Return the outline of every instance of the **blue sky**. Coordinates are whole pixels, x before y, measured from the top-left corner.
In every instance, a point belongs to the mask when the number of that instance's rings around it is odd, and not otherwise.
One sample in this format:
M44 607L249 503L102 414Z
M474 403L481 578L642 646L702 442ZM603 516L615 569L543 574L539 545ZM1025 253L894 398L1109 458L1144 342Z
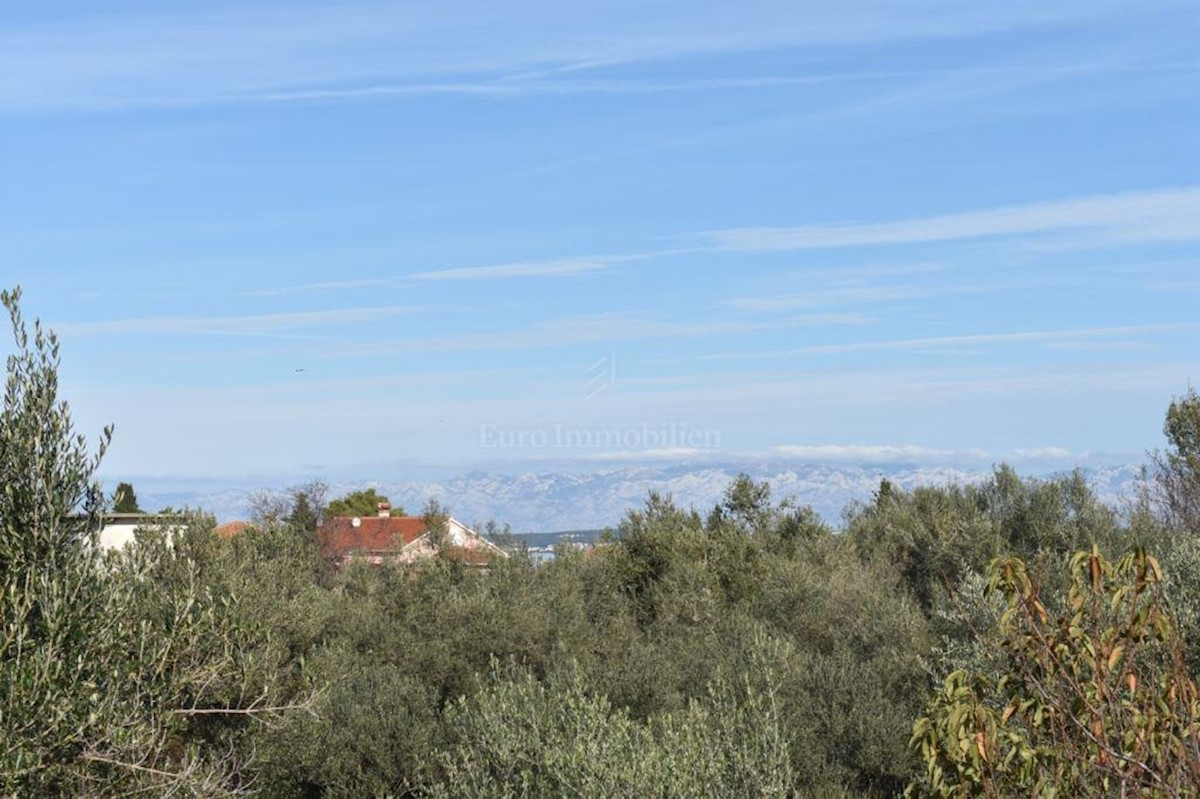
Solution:
M1159 444L1163 408L1200 375L1200 12L1193 2L1089 2L329 3L208 1L8 4L0 21L0 283L24 285L26 313L55 326L64 342L64 390L84 431L116 423L109 472L154 475L354 474L365 478L418 477L426 470L734 458L940 462L1008 460L1031 469L1132 458Z

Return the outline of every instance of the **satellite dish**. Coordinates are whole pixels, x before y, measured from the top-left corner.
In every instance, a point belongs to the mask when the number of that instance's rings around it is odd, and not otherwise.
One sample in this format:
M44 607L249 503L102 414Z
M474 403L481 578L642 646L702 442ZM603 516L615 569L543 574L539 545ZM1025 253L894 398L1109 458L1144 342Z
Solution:
M351 523L354 528L357 528L361 526L362 520L358 517L354 517Z

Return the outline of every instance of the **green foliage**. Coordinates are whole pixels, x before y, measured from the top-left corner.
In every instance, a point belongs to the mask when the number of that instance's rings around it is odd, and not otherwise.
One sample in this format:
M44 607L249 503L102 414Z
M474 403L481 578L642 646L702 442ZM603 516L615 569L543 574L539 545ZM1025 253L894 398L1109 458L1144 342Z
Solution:
M101 734L108 700L102 691L109 679L94 656L118 633L107 616L108 599L95 576L95 539L102 499L99 486L91 478L100 456L90 456L85 440L73 432L67 406L57 398L58 342L35 321L32 338L20 317L18 291L0 293L0 299L11 318L17 351L7 358L7 376L0 432L0 648L0 792L7 794L55 790L69 780L86 742ZM99 449L102 453L110 434L106 430Z
M708 520L653 496L644 509L631 513L615 540L591 552L567 551L541 567L519 557L496 563L484 575L443 559L401 569L352 566L334 576L324 609L306 629L308 645L301 655L305 679L325 687L309 715L296 715L254 736L259 773L270 795L289 796L318 792L339 796L434 792L471 795L519 789L487 782L516 746L539 755L537 796L577 787L649 790L651 774L679 773L673 795L742 795L748 793L896 792L912 774L903 743L924 689L925 622L896 579L881 565L863 566L851 550L838 544L810 512L768 505L756 526L719 511ZM578 777L586 783L556 784L562 763L577 763L576 745L614 752L651 747L637 762L597 761ZM504 718L511 734L496 737L497 718ZM805 524L813 535L783 534Z
M770 486L767 482L756 483L747 474L739 474L726 491L723 502L718 508L718 512L726 514L738 523L742 529L748 532L760 532L766 529L771 520L772 508L770 501Z
M301 493L296 497L294 505L284 520L286 524L301 532L315 532L318 525L318 514L307 494Z
M321 651L306 662L306 670L325 686L312 715L294 714L258 738L258 760L265 796L322 795L336 797L384 796L400 794L410 786L410 780L431 759L439 722L438 704L429 686L403 666L338 645Z
M430 498L423 509L422 518L428 532L429 540L434 547L440 550L447 544L448 522L450 518L449 510L443 506L434 498Z
M324 482L314 479L302 484L293 486L282 492L259 490L251 495L247 509L251 523L255 528L264 529L282 525L286 527L299 537L311 543L315 540L316 530L324 518L328 488ZM373 506L369 515L373 515L377 512Z
M897 792L909 778L910 764L904 745L913 718L921 709L927 683L922 661L928 650L928 626L915 602L908 598L895 574L881 564L861 565L852 548L836 540L812 547L794 560L770 559L753 615L793 644L796 653L780 685L789 729L794 731L815 763L797 759L797 769L807 775L816 769L836 785L889 793ZM805 784L808 793L820 789L820 780Z
M168 531L146 531L137 545L106 557L98 550L96 534L103 497L93 477L100 455L90 456L84 438L74 434L66 404L57 399L58 344L37 322L30 337L18 311L19 292L0 294L12 320L17 351L8 358L4 408L0 420L0 700L0 795L22 796L164 794L225 795L244 786L247 750L239 745L241 728L252 718L270 712L272 676L254 667L265 632L239 617L233 596L202 584L192 542L211 540L211 519L201 532L183 520L184 533L168 542ZM101 455L109 437L107 430L100 444Z
M1172 796L1190 792L1200 781L1200 692L1184 664L1178 635L1164 606L1161 571L1156 561L1139 548L1111 563L1095 549L1070 557L1071 582L1061 614L1055 619L1048 611L1039 587L1019 558L998 558L989 569L989 589L1005 597L1006 608L1000 620L1005 669L996 675L957 671L946 677L925 714L914 725L911 743L925 764L923 778L911 786L911 792L945 796L963 795Z
M1152 453L1154 483L1159 507L1167 523L1176 529L1200 535L1200 395L1192 388L1185 395L1171 401L1165 416L1163 432L1167 439L1166 451Z
M1169 536L1162 544L1163 592L1171 617L1180 633L1189 669L1192 674L1200 674L1200 536L1184 534Z
M1124 535L1113 512L1098 501L1080 472L1047 480L1023 480L1009 467L1001 465L987 482L977 485L919 488L907 493L889 485L882 487L873 504L855 506L848 511L847 532L862 557L892 564L927 613L948 596L954 594L965 575L983 572L992 558L1010 553L1035 561L1056 562L1063 554L1092 545L1122 545Z
M605 698L590 693L580 671L572 668L544 683L520 667L492 662L492 680L470 699L459 699L446 714L453 743L437 754L438 772L426 791L433 797L602 796L659 796L670 797L789 796L795 793L788 736L780 717L774 675L762 660L736 684L720 678L709 685L705 698L691 701L683 711L639 722ZM760 640L759 647L772 646Z
M351 492L343 497L337 498L328 503L324 510L324 515L329 517L368 516L373 516L377 514L379 504L389 502L388 498L377 493L376 489L370 488ZM392 508L393 515L404 515L404 508Z
M936 640L926 661L926 667L935 683L939 684L954 671L993 673L1001 670L999 621L1004 609L1004 597L993 591L989 591L986 575L971 570L963 576L954 592L945 596L933 610L930 620L930 629Z
M1169 444L1167 456L1171 464L1177 467L1193 481L1200 481L1200 397L1194 389L1190 389L1184 397L1173 400L1168 407L1164 424L1164 432Z
M131 483L125 482L120 482L115 490L112 510L116 513L138 513L142 512L138 504L137 496Z
M402 796L782 796L935 794L1170 795L1200 780L1196 752L1198 696L1192 676L1200 655L1200 537L1149 501L1120 517L1097 501L1081 473L1031 481L1002 466L983 484L904 490L884 480L872 502L850 507L838 535L810 509L772 499L770 486L739 475L717 506L702 513L654 493L592 550L560 549L554 561L538 566L521 553L477 571L446 557L406 566L355 564L327 574L313 534L324 513L370 516L386 498L369 489L327 503L319 481L252 499L254 527L226 541L214 536L212 518L184 513L144 530L121 552L100 553L94 541L103 499L92 477L97 464L57 397L57 343L37 326L28 336L11 295L5 295L15 330L0 436L0 795ZM1159 461L1177 489L1195 476L1191 394L1167 413L1171 450ZM1149 543L1162 554L1167 576L1139 549L1111 564L1098 554ZM431 502L424 514L438 544L446 533L447 511Z
M281 519L291 530L305 538L310 544L314 542L316 531L324 519L328 487L322 480L314 479L288 489L287 494L291 505Z
M92 476L112 434L105 430L96 456L89 455L86 439L74 432L66 403L58 398L59 345L54 334L35 321L32 338L19 312L20 290L0 292L0 302L10 315L17 352L8 356L3 412L0 416L0 467L3 471L3 490L0 494L0 573L10 577L34 570L43 562L87 563L90 557L86 550L99 523L102 495Z

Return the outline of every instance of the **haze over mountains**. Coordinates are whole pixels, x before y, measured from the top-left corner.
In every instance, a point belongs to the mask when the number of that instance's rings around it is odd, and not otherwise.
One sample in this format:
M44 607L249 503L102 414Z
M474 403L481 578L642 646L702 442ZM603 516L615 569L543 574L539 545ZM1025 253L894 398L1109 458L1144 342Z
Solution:
M756 463L637 465L587 471L529 471L513 473L475 471L442 479L378 481L330 481L331 497L362 487L374 487L411 513L418 512L428 499L436 498L467 524L492 520L510 524L515 532L539 532L614 527L629 509L642 505L650 490L671 494L679 505L705 511L718 501L733 478L742 471L771 484L774 498L794 497L798 503L810 505L829 522L837 526L843 508L852 501L869 499L883 476L902 488L979 481L992 473L988 466L892 464L803 464L767 461ZM249 494L261 488L282 488L286 483L271 485L228 481L143 478L135 483L144 508L193 507L214 513L221 520L246 517ZM1091 467L1083 470L1099 496L1110 505L1120 506L1133 496L1141 466L1129 464ZM1024 474L1049 475L1055 471L1048 470Z

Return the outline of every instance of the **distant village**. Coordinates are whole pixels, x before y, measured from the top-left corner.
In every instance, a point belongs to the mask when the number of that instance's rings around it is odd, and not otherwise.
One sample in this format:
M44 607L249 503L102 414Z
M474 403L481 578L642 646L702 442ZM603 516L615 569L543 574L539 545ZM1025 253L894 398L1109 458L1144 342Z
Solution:
M376 502L375 514L328 514L315 526L316 538L321 558L332 570L339 570L354 560L379 565L385 564L406 565L436 557L448 558L474 568L484 568L497 558L509 558L513 551L523 551L536 563L552 559L558 546L589 547L584 542L568 539L558 544L552 542L529 545L522 541L501 546L452 516L409 515L393 512L391 504L385 500ZM104 514L99 535L99 544L105 549L119 549L133 541L139 528L171 526L179 522L179 515L171 512L149 513L138 510L123 510ZM229 539L255 527L251 521L234 520L215 526L214 533L218 538ZM506 539L523 538L509 534Z

